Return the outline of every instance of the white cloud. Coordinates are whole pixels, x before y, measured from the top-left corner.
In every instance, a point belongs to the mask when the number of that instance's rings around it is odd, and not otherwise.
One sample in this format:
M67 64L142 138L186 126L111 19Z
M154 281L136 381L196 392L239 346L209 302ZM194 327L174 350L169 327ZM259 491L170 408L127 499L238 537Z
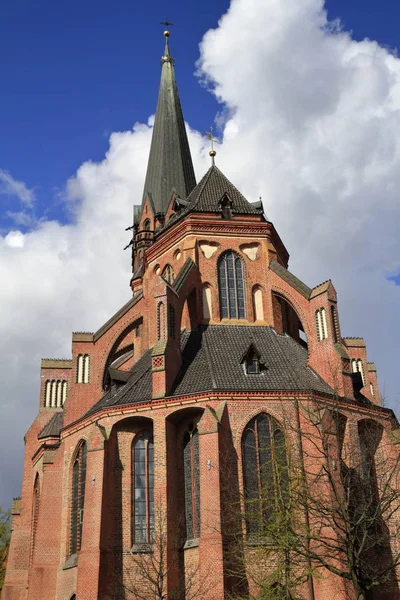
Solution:
M0 168L0 195L5 195L18 198L26 207L32 207L35 201L35 195L33 190L27 188L24 182L14 179L10 173Z
M11 248L23 248L24 246L24 235L19 231L10 231L6 236L4 239L4 243Z
M218 148L217 164L252 201L261 195L269 218L273 220L291 255L291 269L312 286L331 276L339 294L339 307L343 335L365 335L370 359L378 363L380 378L393 407L400 391L397 381L400 289L385 278L400 269L400 239L397 234L400 212L397 191L400 186L400 61L372 41L354 42L349 34L328 26L321 0L233 0L231 8L216 30L208 32L201 46L200 68L222 102L220 118L225 118L223 142ZM20 491L22 437L38 408L39 362L41 356L69 356L71 330L95 330L129 298L130 254L121 250L130 239L124 229L131 221L133 203L140 203L151 134L150 125L135 125L133 131L111 134L109 151L102 163L84 163L67 185L66 199L74 214L74 224L65 226L53 221L39 223L30 233L15 232L0 240L0 303L2 310L0 333L2 408L0 455L13 457L12 463L0 472L1 504ZM205 172L209 162L199 134L190 132L189 136L198 178Z

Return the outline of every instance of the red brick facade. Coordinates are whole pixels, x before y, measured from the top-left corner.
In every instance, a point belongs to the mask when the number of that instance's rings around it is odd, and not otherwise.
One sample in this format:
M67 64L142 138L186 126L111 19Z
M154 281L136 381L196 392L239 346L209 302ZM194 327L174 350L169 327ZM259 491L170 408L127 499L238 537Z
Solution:
M358 421L369 418L383 425L387 451L397 452L392 431L397 427L391 414L380 407L375 365L367 362L366 346L361 338L341 338L338 299L331 281L310 290L287 271L288 254L274 228L261 214L237 215L225 220L220 214L192 211L153 238L154 223L166 223L172 208L173 197L165 221L153 215L150 201L144 203L138 232L142 231L145 218L150 220L149 242L136 252L134 270L142 266L140 274L132 279L133 298L97 332L72 334L72 361L43 361L38 415L26 435L26 442L22 497L14 506L11 545L2 600L70 600L75 593L79 600L134 598L126 579L133 576L131 562L133 516L132 443L141 431L151 432L154 440L154 504L165 513L168 572L167 585L171 595L193 575L206 584L201 596L206 600L221 600L228 597L234 585L229 569L227 526L229 519L226 507L232 493L243 491L242 435L247 423L260 412L269 413L279 424L296 418L297 401L307 406L315 400L329 408L335 405L347 419L345 438L348 445L357 449L356 429ZM279 334L288 334L304 346L301 330L306 338L309 368L333 389L332 396L295 391L224 391L179 395L171 394L181 369L181 330L192 331L200 326L271 327ZM185 512L182 447L189 422L197 428L199 444L200 535L191 543L182 545L182 516ZM218 260L225 250L234 250L244 264L246 319L220 319ZM152 401L104 407L87 414L113 385L118 385L149 349L151 353ZM83 439L87 446L86 480L81 545L76 555L71 557L72 470L77 449ZM313 578L313 589L304 585L303 597L315 600L355 598L344 581L326 571ZM46 406L45 381L66 379L68 392L63 408ZM362 404L353 396L352 360L361 361L363 382L360 393L371 402ZM63 411L63 427L58 433L37 439L55 413ZM80 384L77 369L79 355L89 355L89 382ZM298 453L298 440L292 431L286 431L286 445ZM173 267L176 287L161 276L166 265ZM318 312L324 309L324 332L318 332ZM37 477L39 489L38 507L35 511L34 490ZM375 598L398 597L383 593Z

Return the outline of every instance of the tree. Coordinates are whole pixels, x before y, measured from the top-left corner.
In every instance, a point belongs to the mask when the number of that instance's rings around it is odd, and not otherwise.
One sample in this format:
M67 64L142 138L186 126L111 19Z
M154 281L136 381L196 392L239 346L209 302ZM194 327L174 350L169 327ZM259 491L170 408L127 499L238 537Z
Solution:
M5 511L0 507L0 592L2 588L4 583L4 581L6 568L6 564L10 539L10 511Z
M135 600L178 600L183 597L187 600L200 600L205 597L210 598L207 594L208 588L205 581L201 581L198 567L194 566L185 569L185 582L178 581L172 590L168 580L171 573L177 570L178 565L175 559L170 560L167 545L167 523L166 512L160 500L155 504L154 527L151 544L140 544L132 548L130 555L127 559L123 577L123 587L126 592L130 593ZM185 591L181 592L183 587Z
M287 448L286 461L282 459L282 447L278 447L272 428L269 437L258 434L272 450L268 453L257 440L257 449L251 448L258 456L250 475L258 490L258 494L249 493L244 476L244 490L237 502L230 503L230 511L237 514L229 519L232 529L229 564L232 576L249 584L243 597L261 600L293 600L305 595L312 597L313 579L324 576L327 571L344 579L354 591L357 600L368 600L374 588L390 588L391 598L400 598L395 574L400 564L400 553L397 542L400 531L399 449L379 422L368 418L351 422L351 434L346 433L349 425L339 400L330 402L311 401L303 404L281 402L284 410L280 427L285 433ZM244 463L246 452L245 446L242 450ZM231 597L240 598L242 594L236 593Z
M357 600L366 600L374 588L388 585L398 589L396 581L396 571L400 564L400 553L397 549L397 540L400 530L398 519L400 515L399 452L379 422L371 419L360 419L351 436L345 437L346 419L338 404L329 406L325 403L314 402L299 408L302 414L301 441L303 456L303 470L305 485L297 488L296 503L307 515L310 526L302 532L292 531L296 538L296 552L308 558L313 564L343 578L353 587Z

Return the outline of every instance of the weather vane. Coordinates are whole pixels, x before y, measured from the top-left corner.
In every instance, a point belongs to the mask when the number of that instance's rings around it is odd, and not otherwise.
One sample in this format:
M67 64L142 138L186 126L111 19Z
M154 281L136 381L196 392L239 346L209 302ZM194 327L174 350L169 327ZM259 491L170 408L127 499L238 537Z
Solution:
M210 126L210 131L206 132L207 136L207 138L211 143L211 149L209 152L209 154L212 159L212 164L213 166L215 164L215 160L216 152L214 148L214 143L220 143L217 139L213 137L213 126Z

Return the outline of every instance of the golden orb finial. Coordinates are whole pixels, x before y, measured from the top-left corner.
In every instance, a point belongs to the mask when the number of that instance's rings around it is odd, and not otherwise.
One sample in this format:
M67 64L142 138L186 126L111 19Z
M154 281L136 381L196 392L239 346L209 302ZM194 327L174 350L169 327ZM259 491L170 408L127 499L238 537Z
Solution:
M215 150L211 150L210 149L209 154L211 157L215 157L216 156L216 152Z
M165 30L164 33L164 37L168 38L170 36L170 32L167 30Z

